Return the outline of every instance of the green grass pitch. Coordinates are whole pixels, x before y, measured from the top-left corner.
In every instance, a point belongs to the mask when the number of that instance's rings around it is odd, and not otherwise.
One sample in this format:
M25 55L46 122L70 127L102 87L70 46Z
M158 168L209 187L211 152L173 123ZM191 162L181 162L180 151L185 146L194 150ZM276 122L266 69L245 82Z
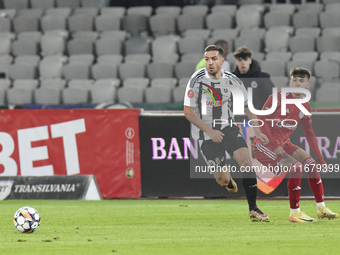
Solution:
M1 213L0 222L0 254L12 255L27 254L95 254L131 254L135 255L144 254L186 254L193 255L202 254L206 255L215 254L308 254L339 254L340 247L339 238L340 220L319 220L315 223L292 223L288 221L289 209L289 204L287 200L273 201L261 200L257 202L261 209L270 215L270 222L251 222L248 218L248 209L245 200L141 200L105 200L101 201L43 200L0 201L0 208ZM16 230L13 224L13 215L18 208L28 205L37 209L42 219L41 224L37 231L31 234L23 234ZM300 204L303 211L311 216L316 218L316 205L314 201L308 200L302 200ZM326 205L336 212L340 212L340 200L326 201Z

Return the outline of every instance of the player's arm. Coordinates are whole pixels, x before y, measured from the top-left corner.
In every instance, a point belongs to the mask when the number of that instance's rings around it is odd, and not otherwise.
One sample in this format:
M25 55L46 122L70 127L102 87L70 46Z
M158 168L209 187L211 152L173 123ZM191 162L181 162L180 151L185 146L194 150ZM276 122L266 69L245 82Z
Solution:
M213 129L208 125L202 121L200 117L196 114L194 110L196 108L188 106L185 105L184 108L184 112L186 119L187 119L201 130L207 133L212 140L217 143L218 143L222 142L224 134L219 130L215 130Z

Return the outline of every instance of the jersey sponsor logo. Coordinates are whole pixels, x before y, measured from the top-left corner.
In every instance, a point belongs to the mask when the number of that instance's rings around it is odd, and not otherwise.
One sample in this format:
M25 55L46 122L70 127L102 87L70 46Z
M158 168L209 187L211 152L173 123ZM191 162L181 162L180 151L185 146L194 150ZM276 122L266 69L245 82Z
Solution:
M189 98L193 98L194 96L194 92L191 88L188 92L188 96Z
M251 84L252 89L253 88L257 88L258 87L258 83L256 81L252 81Z
M211 86L202 82L201 81L201 85L203 85L210 89L217 97L218 98L221 105L222 105L222 101L216 90ZM215 104L216 106L217 104L217 103L212 93L211 94L208 90L201 88L199 88L208 94L210 95L210 96L213 100Z

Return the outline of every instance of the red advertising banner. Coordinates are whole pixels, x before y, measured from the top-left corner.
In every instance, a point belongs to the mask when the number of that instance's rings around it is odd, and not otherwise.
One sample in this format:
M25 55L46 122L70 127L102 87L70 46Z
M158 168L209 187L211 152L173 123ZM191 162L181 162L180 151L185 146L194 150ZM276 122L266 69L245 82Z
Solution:
M41 176L93 174L96 178L102 197L109 198L141 197L141 184L139 144L139 131L138 116L141 112L137 109L87 109L57 110L53 109L35 110L0 110L0 176Z

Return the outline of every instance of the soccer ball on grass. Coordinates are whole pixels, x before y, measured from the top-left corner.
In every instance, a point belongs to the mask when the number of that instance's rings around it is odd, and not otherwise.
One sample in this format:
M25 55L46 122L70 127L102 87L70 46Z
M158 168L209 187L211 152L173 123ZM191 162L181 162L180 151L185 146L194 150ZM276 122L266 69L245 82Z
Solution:
M13 220L15 226L17 230L23 233L31 233L33 232L39 227L41 220L39 213L35 209L31 207L26 206L20 208L15 212Z

